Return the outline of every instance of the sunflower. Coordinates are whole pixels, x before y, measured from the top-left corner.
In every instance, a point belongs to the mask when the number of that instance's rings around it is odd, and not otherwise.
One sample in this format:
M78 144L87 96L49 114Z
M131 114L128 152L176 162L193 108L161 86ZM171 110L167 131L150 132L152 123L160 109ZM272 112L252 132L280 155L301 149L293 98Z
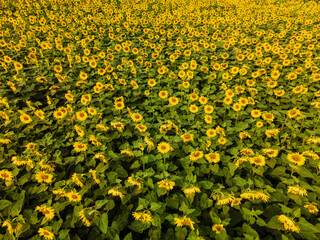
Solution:
M171 145L165 142L161 142L160 145L159 143L157 148L159 152L163 154L167 153L171 150L172 152L173 148L170 146Z
M259 129L260 128L263 126L263 122L259 121L256 123L256 125Z
M232 97L225 97L223 101L226 105L230 105L232 103L233 99Z
M220 154L216 152L214 153L209 153L205 155L205 157L209 163L218 163L220 160Z
M116 102L114 105L114 107L118 110L120 110L124 108L125 106L125 105L122 101L120 102Z
M50 220L54 218L54 209L52 207L48 207L44 205L40 206L37 206L35 210L35 211L39 211L46 216L44 217L48 219L49 220Z
M240 105L244 107L248 105L248 99L244 98L239 98L238 102L239 102Z
M154 87L156 85L156 81L154 79L150 79L148 82L148 84L150 87Z
M70 93L65 94L65 99L66 97L67 101L72 102L74 100L74 96L69 92Z
M53 115L54 115L55 118L59 119L63 119L66 115L66 114L60 111L54 111Z
M124 125L122 122L111 122L111 124L110 122L111 126L115 128L121 132L122 132L125 126Z
M144 117L140 114L138 113L134 113L131 115L131 119L135 122L138 122L142 120L143 118Z
M199 99L200 104L204 105L205 104L209 101L208 100L206 97L201 96Z
M214 108L213 106L209 105L205 105L204 108L205 113L207 114L211 114L213 112Z
M7 170L0 170L0 179L3 179L7 185L11 185L13 179L13 175L12 172L11 172Z
M218 141L219 144L224 145L227 141L227 139L222 137L223 138L219 138Z
M77 175L77 173L73 173L72 177L72 181L78 186L83 187L84 185L80 180Z
M170 97L169 100L169 104L172 106L174 106L178 104L179 103L179 99L175 97Z
M318 213L319 211L317 207L311 204L307 204L309 205L305 205L303 206L309 210L309 213L314 214Z
M162 99L166 99L168 96L168 92L166 91L160 91L159 93L159 97Z
M198 95L195 93L191 93L189 96L190 100L195 101L198 99Z
M183 79L187 76L186 75L185 71L181 71L183 70L179 71L178 76L182 79Z
M290 231L299 233L300 232L300 228L297 226L295 224L293 220L284 215L280 215L278 218L278 220L284 224L285 231L286 230L290 230Z
M192 134L186 133L182 135L181 134L181 138L183 142L193 141L194 137L194 135Z
M211 124L212 122L212 117L209 115L205 115L204 120L207 124Z
M238 103L234 103L232 108L233 108L234 111L239 112L241 109L241 105Z
M217 133L215 129L207 129L206 134L209 138L211 138L215 137Z
M30 123L31 121L32 123L32 119L29 115L25 114L21 114L20 117L21 122L25 123L26 124Z
M296 164L300 166L304 165L304 164L306 160L304 156L298 153L290 153L292 154L288 154L287 159L291 162Z
M188 81L184 81L182 84L183 87L185 88L189 88L190 84Z
M221 224L216 224L212 226L212 230L216 232L216 234L219 234L223 231L225 231L225 229L223 225Z
M306 189L303 189L298 186L288 186L288 193L291 193L302 196L307 196L308 194Z
M87 118L87 113L84 111L79 111L81 112L76 112L76 116L79 121L85 121Z
M194 222L189 218L188 219L185 215L183 218L174 218L174 222L177 226L178 227L189 226L192 231L195 230L194 225L193 227Z
M45 229L41 228L39 228L38 232L40 236L42 236L47 239L51 239L50 240L54 239L54 237L55 237L53 233Z
M231 89L228 89L225 93L226 98L227 97L232 97L230 98L234 97L235 94L234 93Z
M73 145L74 148L76 152L80 152L88 150L87 149L87 144L83 143L75 142Z
M140 124L135 125L135 129L136 127L139 131L140 132L145 132L147 130L147 126L144 125L140 123Z
M201 151L193 151L195 152L191 152L191 154L189 156L191 161L196 161L202 158L203 156L203 152Z
M56 65L55 67L54 65L54 71L58 73L61 73L63 69L62 68L60 65Z
M87 73L81 71L79 75L79 78L84 81L84 79L85 81L88 77Z
M191 104L189 108L190 112L195 113L199 112L198 111L198 107L197 106L192 104L192 106Z
M274 115L271 113L263 113L262 116L263 119L269 122L273 122L274 118Z
M242 198L234 198L231 202L231 207L236 206L241 204L241 202Z
M78 193L76 191L72 191L68 193L67 192L66 197L70 200L68 201L79 202L82 200L82 196Z
M164 188L168 190L172 190L175 185L175 182L173 181L167 180L163 180L159 182L157 182L157 183L160 188Z
M41 172L36 173L35 178L36 179L38 183L46 182L47 183L51 183L52 181L53 175L51 174L49 174L44 171L39 171Z
M287 76L288 79L291 80L297 79L297 74L295 73L289 73Z
M278 84L277 81L271 81L273 80L269 81L268 80L267 86L270 88L275 88L277 85Z
M277 157L277 156L279 152L278 150L270 149L263 149L263 153L267 154L268 156L268 157L272 158L273 157Z
M189 188L185 188L183 191L187 198L193 198L195 194L195 193L199 193L201 192L200 188L196 187L191 187Z
M251 116L255 118L257 118L261 116L261 111L257 109L255 109L251 111Z
M260 166L265 166L265 157L261 155L256 156L258 157L253 157L249 159L250 163L253 164Z
M293 109L288 111L287 115L289 118L293 118L299 115L300 115L300 110L299 110L295 108Z
M284 95L285 93L285 91L283 90L274 90L274 94L278 97L280 97Z
M83 137L85 133L84 132L81 128L76 125L74 127L77 133L80 137Z
M272 79L277 80L280 76L280 72L276 70L277 71L273 71L271 74L271 77Z
M90 106L87 110L90 115L95 116L97 113L96 109L95 109L91 107Z
M152 222L152 216L148 213L143 213L133 212L132 216L137 220L140 221L150 223Z

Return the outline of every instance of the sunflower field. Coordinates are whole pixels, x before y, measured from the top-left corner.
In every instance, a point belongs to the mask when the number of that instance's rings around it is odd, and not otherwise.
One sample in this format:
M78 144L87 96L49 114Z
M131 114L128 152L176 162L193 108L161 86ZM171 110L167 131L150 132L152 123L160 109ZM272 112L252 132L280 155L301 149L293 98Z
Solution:
M29 239L93 240L178 239L196 240L225 239L271 240L320 239L320 30L320 6L317 1L289 0L0 0L0 240Z

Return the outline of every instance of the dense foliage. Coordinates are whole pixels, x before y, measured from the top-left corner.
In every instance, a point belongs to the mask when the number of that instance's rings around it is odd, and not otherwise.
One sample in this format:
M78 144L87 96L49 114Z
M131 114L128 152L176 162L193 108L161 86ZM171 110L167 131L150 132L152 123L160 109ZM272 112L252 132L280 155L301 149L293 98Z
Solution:
M320 6L314 1L193 0L121 0L117 1L97 0L1 0L0 16L0 239L199 239L320 239L320 219L318 214L320 186L320 146L320 67Z

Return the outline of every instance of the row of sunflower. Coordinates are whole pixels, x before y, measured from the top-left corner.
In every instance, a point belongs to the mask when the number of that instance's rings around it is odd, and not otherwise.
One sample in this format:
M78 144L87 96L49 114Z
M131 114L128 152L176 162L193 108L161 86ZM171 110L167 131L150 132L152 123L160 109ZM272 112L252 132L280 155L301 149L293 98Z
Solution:
M263 2L250 0L230 1L213 0L185 1L128 1L8 0L2 0L0 11L0 239L244 239L320 239L320 224L318 216L320 184L320 135L320 85L319 56L320 43L319 4L315 2L267 0Z

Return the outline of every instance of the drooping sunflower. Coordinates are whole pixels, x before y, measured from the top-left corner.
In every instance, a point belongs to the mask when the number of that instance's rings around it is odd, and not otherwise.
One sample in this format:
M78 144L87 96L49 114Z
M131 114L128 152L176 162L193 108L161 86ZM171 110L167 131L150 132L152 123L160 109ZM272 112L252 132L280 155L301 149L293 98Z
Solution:
M303 206L308 209L308 210L311 214L315 214L319 212L318 208L314 205L312 204L308 204Z
M187 198L193 198L195 194L195 193L199 193L201 192L200 188L196 187L188 187L190 188L185 188L183 191L185 194Z
M174 221L177 226L178 227L189 226L192 231L195 229L193 225L194 223L191 219L186 217L185 215L183 218L174 218Z
M168 190L168 191L173 189L174 185L175 187L175 182L173 181L167 180L163 180L159 182L157 182L157 183L160 188L164 188Z

